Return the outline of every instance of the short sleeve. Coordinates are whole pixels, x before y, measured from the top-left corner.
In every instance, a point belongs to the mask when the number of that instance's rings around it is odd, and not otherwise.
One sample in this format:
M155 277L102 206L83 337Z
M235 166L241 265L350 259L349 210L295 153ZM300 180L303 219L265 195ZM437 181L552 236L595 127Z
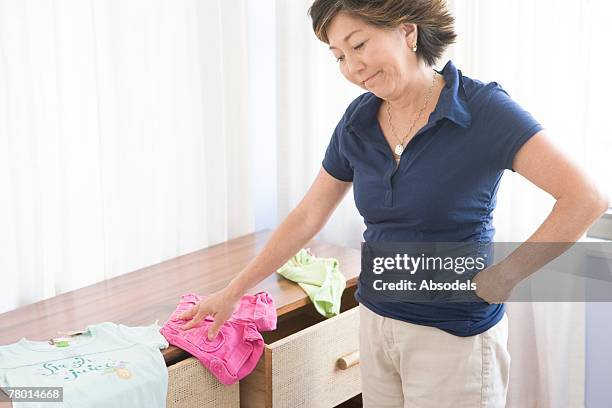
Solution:
M497 82L491 82L492 89L487 103L484 109L486 113L484 118L486 122L486 142L490 148L491 161L499 170L508 169L514 172L512 165L514 159L518 151L530 138L543 129L542 125L527 111L511 98L507 92Z
M161 327L156 323L149 326L140 326L132 327L121 324L117 326L118 330L124 337L133 342L161 349L165 349L169 346L168 342L160 332Z
M343 153L343 147L341 141L341 137L345 131L344 129L345 117L343 117L336 127L326 150L324 158L322 162L323 167L330 175L339 180L347 182L353 181L353 169Z
M273 297L268 292L258 292L254 297L253 315L252 318L254 323L259 331L268 331L275 330L277 326L277 317L276 308Z

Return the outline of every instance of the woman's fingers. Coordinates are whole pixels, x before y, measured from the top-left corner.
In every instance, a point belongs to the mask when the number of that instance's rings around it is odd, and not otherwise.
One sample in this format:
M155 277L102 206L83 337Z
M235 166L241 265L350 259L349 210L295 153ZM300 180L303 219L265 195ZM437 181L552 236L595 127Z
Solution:
M219 315L217 315L208 330L208 340L213 340L217 335L219 331L221 326L222 326L226 319L222 319Z
M182 327L183 330L188 330L190 329L201 321L201 319L198 314L195 314L197 315L184 325Z
M188 323L183 326L183 330L188 330L190 329L202 321L204 318L208 313L204 305L200 304L197 308L197 311L195 315Z
M237 302L233 296L228 296L225 292L221 291L213 294L201 301L190 309L180 314L178 318L189 321L181 327L184 330L188 330L199 324L205 317L209 315L213 317L213 321L210 325L208 331L208 337L210 341L215 338L223 325L231 316L235 308Z
M177 316L181 319L191 319L197 312L199 305L200 304L198 304L188 309L190 310L185 311Z

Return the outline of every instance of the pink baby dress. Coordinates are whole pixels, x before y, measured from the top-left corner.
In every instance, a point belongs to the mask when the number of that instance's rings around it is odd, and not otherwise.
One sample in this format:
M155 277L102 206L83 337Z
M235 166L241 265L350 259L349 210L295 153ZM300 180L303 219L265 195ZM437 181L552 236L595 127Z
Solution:
M182 326L190 319L183 319L177 318L180 314L190 309L202 299L199 295L191 293L183 294L177 307L160 331L169 343L178 347L188 352L195 357L218 378L221 383L227 385L233 384L253 371L263 352L264 344L260 331L268 331L275 330L277 320L276 309L272 296L266 292L259 292L253 295L247 293L239 300L237 308L220 329L215 339L208 340L207 333L214 320L212 316L208 316L195 326L188 330L183 330Z

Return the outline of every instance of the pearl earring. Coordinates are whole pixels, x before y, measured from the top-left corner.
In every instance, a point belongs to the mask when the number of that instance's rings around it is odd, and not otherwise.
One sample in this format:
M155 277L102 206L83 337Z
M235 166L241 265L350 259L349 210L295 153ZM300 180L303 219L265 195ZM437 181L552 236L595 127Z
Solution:
M415 52L417 51L417 45L416 42L412 48L412 51Z

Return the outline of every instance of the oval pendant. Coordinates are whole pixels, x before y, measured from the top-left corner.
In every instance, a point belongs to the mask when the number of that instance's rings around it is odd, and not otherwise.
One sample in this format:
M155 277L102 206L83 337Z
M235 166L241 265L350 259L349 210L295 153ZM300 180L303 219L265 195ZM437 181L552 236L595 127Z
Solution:
M399 144L397 145L396 145L394 150L395 154L399 156L402 155L404 149L403 145Z

